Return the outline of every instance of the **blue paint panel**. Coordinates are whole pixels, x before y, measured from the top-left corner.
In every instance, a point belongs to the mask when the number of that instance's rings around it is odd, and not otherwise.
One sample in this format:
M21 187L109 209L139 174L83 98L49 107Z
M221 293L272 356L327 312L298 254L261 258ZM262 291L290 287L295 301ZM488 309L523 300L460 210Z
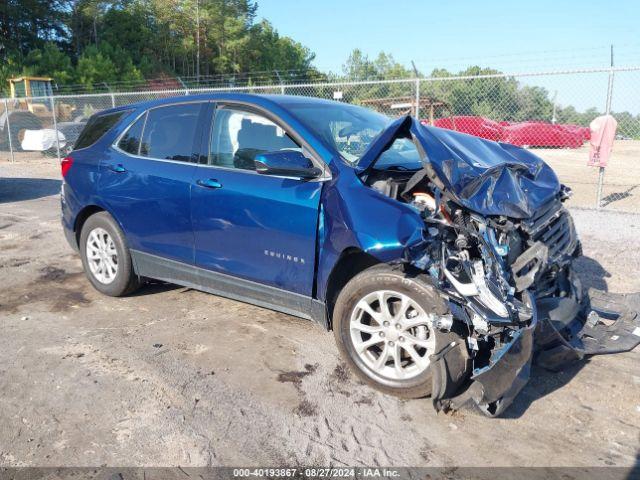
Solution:
M130 248L188 263L193 263L193 235L190 211L190 194L192 179L196 166L190 163L160 161L134 157L112 150L105 155L100 165L100 179L98 193L107 208L121 225L126 235ZM119 173L113 171L111 167L120 165L126 171Z
M354 168L343 161L325 138L318 137L285 106L304 102L322 105L327 101L301 97L248 95L244 94L209 94L157 100L127 107L134 110L93 146L71 154L74 158L87 160L86 166L72 167L64 188L67 193L63 211L66 228L71 229L77 215L86 205L96 204L111 212L123 228L130 246L141 251L266 284L310 296L323 300L331 271L343 251L354 248L367 252L382 261L391 261L401 257L405 248L422 240L423 223L416 212L409 207L388 198L365 186L358 177ZM195 100L236 103L255 107L268 112L301 138L306 145L330 170L331 180L320 182L285 179L230 169L218 169L186 163L154 161L123 154L110 146L132 121L149 108ZM217 180L221 188L198 186L197 180ZM118 173L108 167L119 164L127 171ZM322 215L322 228L318 231L318 217ZM203 121L202 131L209 126Z
M99 160L100 156L93 151L86 149L78 151L73 153L73 165L63 180L62 187L61 205L62 221L63 226L67 231L67 236L72 236L77 215L85 206L95 205L95 198L99 176Z
M322 183L272 177L247 171L206 167L197 167L192 195L192 215L196 249L195 260L199 267L237 276L310 296L313 288L316 238L318 212ZM204 181L211 180L219 183L221 188L209 188L197 185L198 180Z
M424 223L417 212L409 206L391 199L364 185L353 169L349 167L340 168L337 162L331 165L333 179L325 188L322 199L323 223L323 234L320 238L322 242L319 246L321 254L319 259L317 277L317 299L324 300L331 271L343 252L349 249L356 249L370 254L381 262L389 262L401 258L406 248L420 243L423 237Z

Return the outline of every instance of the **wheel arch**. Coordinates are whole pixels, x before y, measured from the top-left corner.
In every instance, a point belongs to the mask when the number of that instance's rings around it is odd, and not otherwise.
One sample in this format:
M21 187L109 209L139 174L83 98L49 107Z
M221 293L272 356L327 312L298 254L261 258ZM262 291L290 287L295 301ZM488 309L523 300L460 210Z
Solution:
M332 328L333 313L336 301L341 290L355 275L372 266L383 263L373 256L356 247L350 247L342 251L338 259L334 265L328 278L327 283L325 300L327 315L327 326L330 331Z
M104 206L97 204L91 204L84 207L80 210L76 216L74 223L74 229L73 229L76 242L78 246L82 229L82 228L87 219L93 215L100 212L105 212L109 214L114 220L123 232L126 232L121 223L118 219L109 209ZM126 233L125 236L126 239Z
M83 226L89 217L99 212L106 211L105 209L97 205L88 205L81 210L77 215L74 224L73 230L76 243L79 247L80 240L80 236Z

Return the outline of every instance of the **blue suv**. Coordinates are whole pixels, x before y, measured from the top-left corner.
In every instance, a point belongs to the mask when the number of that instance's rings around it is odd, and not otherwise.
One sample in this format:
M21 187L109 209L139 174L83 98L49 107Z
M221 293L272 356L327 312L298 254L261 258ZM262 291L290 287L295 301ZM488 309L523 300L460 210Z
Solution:
M173 98L110 109L92 116L68 158L63 159L62 222L69 243L80 252L87 278L99 292L116 297L131 293L149 278L183 285L316 321L333 332L344 359L364 381L385 392L411 398L431 395L436 409L451 409L470 401L488 415L499 415L527 381L534 350L542 363L634 347L639 342L627 333L635 323L635 311L618 312L617 343L602 335L604 308L586 297L570 264L581 251L571 217L561 203L571 194L542 160L526 150L424 125L408 116L395 120L359 106L305 97L218 94Z

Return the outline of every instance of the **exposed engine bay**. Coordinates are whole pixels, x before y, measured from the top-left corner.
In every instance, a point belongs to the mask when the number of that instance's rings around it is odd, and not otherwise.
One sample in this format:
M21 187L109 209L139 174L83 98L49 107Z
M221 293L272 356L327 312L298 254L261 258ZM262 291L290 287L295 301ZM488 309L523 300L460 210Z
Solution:
M411 206L425 220L424 242L407 250L404 263L427 273L449 304L451 315L447 318L440 318L434 328L436 332L456 332L461 340L440 346L432 357L433 379L432 400L437 411L455 409L471 401L489 416L499 415L512 401L528 380L533 358L545 368L557 369L559 365L591 354L608 353L633 348L640 340L632 335L637 314L626 307L620 297L615 311L613 297L591 299L583 293L579 280L572 270L572 261L582 253L571 216L562 204L572 193L565 186L527 218L515 218L504 215L482 215L460 205L428 167L416 172L390 168L386 170L370 170L363 178L365 183L382 194Z

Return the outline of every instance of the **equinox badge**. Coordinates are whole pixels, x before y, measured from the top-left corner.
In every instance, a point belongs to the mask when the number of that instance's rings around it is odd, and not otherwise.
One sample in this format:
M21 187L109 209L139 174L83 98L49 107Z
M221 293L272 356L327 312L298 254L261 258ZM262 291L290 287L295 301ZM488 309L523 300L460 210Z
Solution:
M305 264L305 262L304 258L299 257L279 252L277 252L269 250L264 250L264 255L293 262L296 263Z

